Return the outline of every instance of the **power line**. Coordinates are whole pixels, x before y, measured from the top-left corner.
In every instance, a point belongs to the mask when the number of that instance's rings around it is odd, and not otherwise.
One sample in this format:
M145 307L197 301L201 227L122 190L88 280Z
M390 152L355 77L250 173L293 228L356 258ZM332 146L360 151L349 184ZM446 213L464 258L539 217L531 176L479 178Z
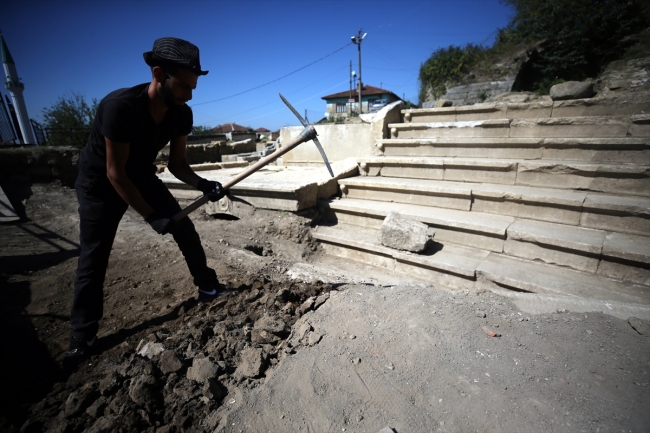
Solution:
M319 96L329 91L342 85L343 84L348 82L347 78L346 80L332 86L324 90L319 92L299 101L292 103L292 105L296 105L314 98ZM272 114L285 110L286 110L286 107L279 108L280 109L266 113L262 114L262 115L247 119L244 123Z
M263 84L241 92L232 95L217 99L209 101L198 103L190 106L193 107L206 104L220 101L238 96L271 84L285 78L298 72L316 63L321 61L330 56L342 50L348 46L352 44L351 42L338 49L331 53L324 56L319 59L308 64L283 76Z
M300 88L285 94L289 96L307 88L317 83L321 83L323 79L327 78L339 72L343 69L347 68L347 64L346 66L333 71L304 86ZM279 102L276 98L272 100L262 104L231 115L232 118L235 118L239 116L248 112L257 110L264 107L268 105L275 104ZM323 93L330 89L320 92ZM212 120L217 118L210 117Z

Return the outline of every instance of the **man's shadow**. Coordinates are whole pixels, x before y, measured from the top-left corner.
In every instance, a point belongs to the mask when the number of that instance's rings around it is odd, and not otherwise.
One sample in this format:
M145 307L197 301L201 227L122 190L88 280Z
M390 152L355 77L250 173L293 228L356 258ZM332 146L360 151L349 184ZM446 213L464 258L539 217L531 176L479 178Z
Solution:
M11 206L16 214L22 222L29 221L24 203L24 201L30 198L33 193L31 188L32 183L27 176L15 175L8 176L0 176L0 185L10 203L0 203L0 206Z

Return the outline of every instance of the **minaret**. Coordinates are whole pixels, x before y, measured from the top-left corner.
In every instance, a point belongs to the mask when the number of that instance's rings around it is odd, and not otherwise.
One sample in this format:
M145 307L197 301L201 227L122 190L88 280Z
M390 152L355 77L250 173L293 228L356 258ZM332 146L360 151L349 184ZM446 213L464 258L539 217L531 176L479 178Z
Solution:
M24 138L24 144L37 144L32 130L23 96L24 84L20 82L14 61L4 40L0 32L0 49L2 57L2 61L6 77L5 86L11 94L13 102L15 108L23 138Z

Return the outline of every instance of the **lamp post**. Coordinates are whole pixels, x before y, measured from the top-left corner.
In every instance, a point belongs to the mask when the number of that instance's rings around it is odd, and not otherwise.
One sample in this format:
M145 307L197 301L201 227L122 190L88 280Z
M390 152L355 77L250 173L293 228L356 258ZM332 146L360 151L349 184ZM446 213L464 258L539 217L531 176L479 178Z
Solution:
M359 71L358 78L359 76L358 87L358 92L359 114L363 113L362 112L362 84L361 61L361 46L362 40L367 36L367 32L362 35L360 29L357 36L352 36L351 39L354 44L358 46L358 57Z

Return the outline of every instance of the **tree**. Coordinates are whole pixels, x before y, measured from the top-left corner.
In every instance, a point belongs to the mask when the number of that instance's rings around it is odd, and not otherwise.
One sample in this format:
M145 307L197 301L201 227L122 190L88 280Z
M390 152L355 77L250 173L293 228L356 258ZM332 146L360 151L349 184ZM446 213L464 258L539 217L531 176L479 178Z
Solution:
M214 134L211 127L207 126L196 125L198 126L193 126L192 129L191 135L196 136L203 135L207 135Z
M623 56L625 48L633 42L628 37L643 30L647 25L641 2L637 0L500 0L505 4L511 6L515 10L515 15L505 30L498 35L497 43L526 43L544 41L542 48L532 67L539 77L534 89L525 89L546 92L554 80L582 80L596 77L608 63Z
M90 105L85 101L83 95L74 92L69 96L60 96L55 104L48 108L43 108L43 116L45 129L48 135L48 144L54 146L68 146L83 147L85 144L91 131L98 105L97 99L93 98Z

